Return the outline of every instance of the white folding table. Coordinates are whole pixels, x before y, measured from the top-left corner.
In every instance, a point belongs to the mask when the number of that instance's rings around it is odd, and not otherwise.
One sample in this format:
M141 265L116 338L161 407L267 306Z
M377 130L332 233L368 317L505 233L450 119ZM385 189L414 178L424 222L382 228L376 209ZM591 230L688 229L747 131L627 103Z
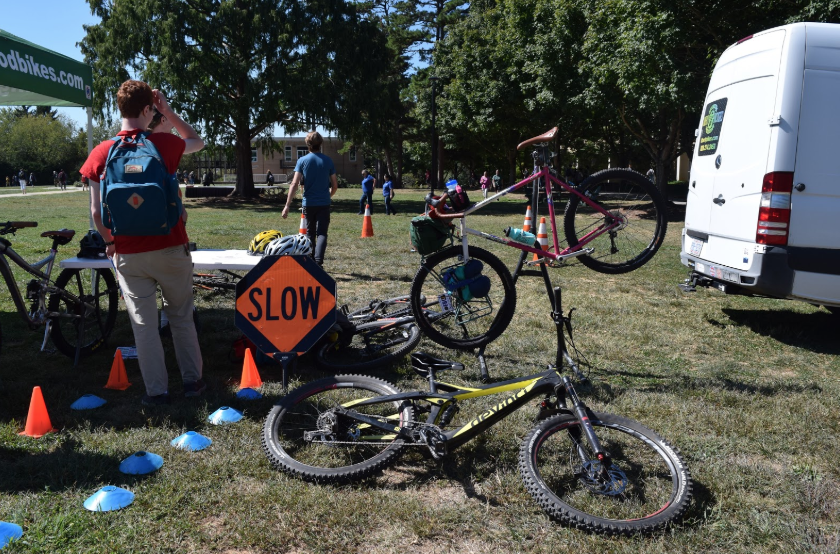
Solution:
M195 269L214 270L233 270L250 271L263 257L248 255L246 250L201 249L191 252ZM97 259L72 257L60 262L60 267L74 269L103 268L107 269L112 267L109 259Z

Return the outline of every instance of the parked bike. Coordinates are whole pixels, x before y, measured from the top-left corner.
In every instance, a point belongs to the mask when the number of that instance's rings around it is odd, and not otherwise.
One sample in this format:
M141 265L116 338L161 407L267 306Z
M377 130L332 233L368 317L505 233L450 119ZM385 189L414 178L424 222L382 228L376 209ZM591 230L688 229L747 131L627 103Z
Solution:
M75 235L75 230L44 231L40 236L53 240L49 255L40 261L32 263L27 262L13 249L10 241L0 236L0 272L10 292L17 311L32 331L45 325L45 332L41 350L45 350L47 342L50 338L58 351L74 359L76 365L80 358L92 353L103 345L113 330L118 310L118 288L112 272L107 269L63 269L55 281L50 278L59 246L67 245ZM26 284L24 297L16 282L9 264L10 260L34 277ZM0 235L14 234L20 229L37 227L37 222L5 222L0 225ZM25 301L31 302L27 308Z

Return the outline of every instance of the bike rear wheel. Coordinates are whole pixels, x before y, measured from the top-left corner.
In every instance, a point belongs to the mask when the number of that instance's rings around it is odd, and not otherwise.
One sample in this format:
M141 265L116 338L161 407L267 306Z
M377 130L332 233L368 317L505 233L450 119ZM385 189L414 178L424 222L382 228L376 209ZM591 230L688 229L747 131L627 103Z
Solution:
M340 405L367 416L387 419L391 422L403 426L414 420L414 413L411 404L396 401L367 406L353 406L362 399L400 393L394 386L380 379L357 375L339 375L315 381L291 391L274 406L265 421L262 440L263 448L272 466L307 481L330 483L340 483L362 479L395 463L404 445L403 440L335 413L332 409Z
M468 246L470 258L480 260L484 265L482 274L491 280L488 296L463 300L458 291L450 291L445 284L445 274L464 265L462 246L454 246L424 258L412 282L411 295L411 305L417 324L426 336L442 346L457 349L473 349L486 345L500 336L511 322L516 307L516 292L514 282L508 269L494 254L473 246Z
M51 337L56 348L62 353L70 357L75 357L78 344L80 348L80 356L89 355L103 345L112 332L118 312L118 288L112 272L106 269L63 269L54 285L81 299L81 304L73 301L59 292L51 293L48 302L48 312L59 314L52 319ZM84 329L81 338L78 331L84 320Z
M422 337L419 327L413 322L397 325L387 318L371 322L355 326L353 331L342 331L334 341L330 341L318 346L315 352L315 363L321 368L332 372L366 371L383 367L403 357L416 347ZM346 335L353 334L347 342Z
M582 201L579 196L572 194L565 210L564 227L566 238L571 248L584 241L583 247L595 249L590 255L578 257L582 264L601 273L618 274L633 271L648 262L660 247L666 233L667 223L665 202L660 193L650 181L637 172L627 169L609 169L594 173L576 189L609 213L609 217ZM587 235L618 222L616 227L585 243Z
M590 412L591 423L598 438L613 461L605 475L602 465L590 450L589 444L583 437L579 422L575 417L565 414L554 416L539 423L523 440L519 457L519 469L528 491L551 518L564 524L598 533L627 535L653 532L680 518L689 504L692 492L691 476L679 452L653 431L635 421L615 415Z

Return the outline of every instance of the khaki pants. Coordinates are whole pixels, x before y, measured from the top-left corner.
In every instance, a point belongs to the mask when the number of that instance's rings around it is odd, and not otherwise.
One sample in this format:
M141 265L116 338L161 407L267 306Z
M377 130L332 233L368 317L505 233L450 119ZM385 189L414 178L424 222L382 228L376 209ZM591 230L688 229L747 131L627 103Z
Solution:
M202 377L202 359L196 331L193 320L192 261L186 246L182 245L155 251L135 254L119 254L115 257L120 283L131 322L136 344L140 368L148 396L155 396L168 392L168 378L161 339L159 334L156 289L160 286L172 334L177 362L184 382L194 382Z

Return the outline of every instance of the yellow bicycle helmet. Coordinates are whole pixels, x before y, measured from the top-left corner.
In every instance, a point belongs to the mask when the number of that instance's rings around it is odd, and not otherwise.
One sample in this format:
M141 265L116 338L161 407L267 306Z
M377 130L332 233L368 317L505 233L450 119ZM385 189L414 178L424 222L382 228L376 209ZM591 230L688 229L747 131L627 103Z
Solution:
M267 230L259 233L253 238L248 247L248 254L253 255L263 255L266 246L273 240L284 236L282 232L275 230Z

